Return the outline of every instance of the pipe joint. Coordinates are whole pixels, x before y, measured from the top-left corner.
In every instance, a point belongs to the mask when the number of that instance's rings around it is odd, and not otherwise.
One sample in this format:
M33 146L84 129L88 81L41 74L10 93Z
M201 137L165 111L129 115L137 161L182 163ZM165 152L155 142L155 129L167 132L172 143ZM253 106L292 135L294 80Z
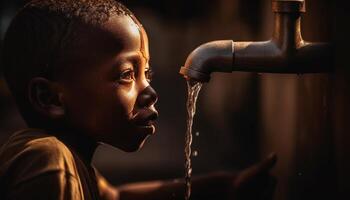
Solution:
M188 57L186 61L184 66L180 68L180 73L186 77L190 77L201 82L208 82L210 79L210 74L215 71L216 72L228 72L228 73L232 72L233 58L234 48L234 44L232 40L220 40L218 41L214 41L206 43L201 45L193 51Z
M273 12L284 13L302 13L306 12L305 3L305 1L303 0L273 0L272 3L272 8Z

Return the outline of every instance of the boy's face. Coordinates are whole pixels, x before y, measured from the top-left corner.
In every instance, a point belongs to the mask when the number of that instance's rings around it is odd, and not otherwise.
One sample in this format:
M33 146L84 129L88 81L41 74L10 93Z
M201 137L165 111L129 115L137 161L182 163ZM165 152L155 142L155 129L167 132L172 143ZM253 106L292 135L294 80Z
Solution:
M81 42L82 46L79 52L70 52L77 58L75 64L68 66L62 74L61 82L63 86L63 100L66 111L66 118L68 125L77 131L90 136L101 142L107 143L126 151L134 151L140 148L147 137L155 132L155 128L153 121L157 118L158 114L154 106L157 100L157 95L150 85L151 72L149 65L149 56L147 35L142 26L133 20L128 16L114 16L101 28L82 27L81 33L85 33L77 39Z

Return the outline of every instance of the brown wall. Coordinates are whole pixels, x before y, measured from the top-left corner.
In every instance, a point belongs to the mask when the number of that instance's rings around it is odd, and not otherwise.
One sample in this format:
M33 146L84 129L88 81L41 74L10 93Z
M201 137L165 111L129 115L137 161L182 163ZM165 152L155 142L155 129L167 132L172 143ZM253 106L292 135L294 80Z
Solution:
M334 144L335 158L337 166L337 175L338 199L350 199L350 186L349 182L350 176L350 123L350 78L349 55L349 48L350 44L349 39L350 32L349 23L349 6L346 5L346 1L337 1L336 6L336 18L334 31L335 35L334 39L336 43L336 64L335 62L336 70L333 78L332 93L332 132L334 136Z
M195 174L203 173L220 169L230 170L243 168L257 161L273 150L278 154L279 160L273 172L278 177L278 183L275 200L324 199L337 199L336 195L349 193L350 161L350 77L348 67L348 38L350 34L347 28L346 7L341 1L323 0L307 0L307 13L303 15L302 28L304 39L311 41L336 41L337 48L335 70L334 74L300 75L257 74L252 73L215 74L210 83L205 85L200 94L198 112L194 123L195 131L200 131L200 136L194 138L194 148L199 151L199 156L193 159ZM271 0L219 0L215 1L205 0L174 0L168 1L160 0L138 1L125 0L125 2L145 26L149 36L152 59L151 63L155 72L153 85L160 95L158 105L160 112L157 134L149 140L141 151L131 154L104 148L99 149L95 157L95 164L111 182L116 184L133 181L139 181L183 176L183 150L186 119L185 104L186 92L185 81L178 73L179 68L184 62L187 56L195 47L204 42L220 39L247 40L265 40L271 36L272 24ZM4 83L0 81L0 144L13 132L25 126L17 112ZM1 7L1 14L8 12L13 13L24 1L7 0L8 8Z
M278 178L278 184L275 199L337 199L340 190L346 191L345 187L349 168L344 167L349 165L345 153L349 148L349 137L347 133L349 129L349 114L345 111L349 109L349 74L345 73L346 63L346 58L343 54L346 49L341 46L345 44L338 32L345 31L344 24L338 22L340 18L345 17L345 13L338 12L335 19L335 1L328 1L306 0L306 10L302 22L302 31L305 39L309 41L327 41L338 40L336 44L337 48L335 72L330 74L294 75L262 74L260 78L261 97L260 102L261 137L260 141L262 154L272 151L277 152L279 159L274 173Z

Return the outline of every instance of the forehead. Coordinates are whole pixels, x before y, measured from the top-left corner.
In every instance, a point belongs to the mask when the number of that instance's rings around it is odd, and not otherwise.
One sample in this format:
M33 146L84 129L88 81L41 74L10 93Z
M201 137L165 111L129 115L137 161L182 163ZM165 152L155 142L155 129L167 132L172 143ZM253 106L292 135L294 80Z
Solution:
M117 54L129 52L136 52L141 53L144 57L148 58L149 56L147 35L141 24L140 24L135 20L128 16L114 16L101 26L97 27L93 27L89 25L83 25L76 27L76 33L74 37L74 42L71 43L70 48L66 50L66 55L72 55L67 57L67 59L72 59L81 62L92 62L97 61L97 58L104 59L111 56L115 57ZM93 61L90 59L96 59Z
M141 56L147 60L149 59L148 40L146 32L138 21L128 16L113 16L102 26L98 27L84 26L78 27L77 33L75 37L75 41L72 47L70 50L66 51L65 65L70 66L65 68L62 73L66 78L71 77L74 79L76 74L81 74L82 71L88 74L89 72L93 73L97 69L103 69L103 66L109 66L113 63L117 63L119 58L131 55L132 56L136 55ZM87 70L92 69L94 70Z
M143 57L149 58L148 43L148 38L146 33L144 29L137 19L133 17L127 16L114 16L109 19L109 21L104 24L103 29L110 35L112 40L113 40L117 43L122 47L122 51L140 51Z

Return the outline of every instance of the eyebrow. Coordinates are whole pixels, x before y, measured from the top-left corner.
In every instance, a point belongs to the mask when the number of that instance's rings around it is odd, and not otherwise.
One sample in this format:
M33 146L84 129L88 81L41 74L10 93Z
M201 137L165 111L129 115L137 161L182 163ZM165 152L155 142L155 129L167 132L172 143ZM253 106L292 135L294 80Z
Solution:
M113 63L113 69L115 70L119 68L119 66L122 66L124 62L129 62L133 64L133 67L135 67L134 65L136 64L140 66L141 64L144 59L147 64L150 60L150 57L146 57L140 52L133 52L135 53L130 53L130 54L125 56L124 58L115 60ZM134 68L135 71L138 71L138 69ZM147 68L150 69L151 69L151 67Z
M147 58L142 51L139 53L134 53L129 55L125 57L126 61L129 61L134 64L137 64L137 66L141 66L142 62L142 60L145 60L146 63L148 63L150 59L150 57ZM134 69L137 73L139 70L138 68L134 68ZM146 69L151 69L151 67L150 67Z
M146 63L149 62L151 58L149 54L147 59L147 55L146 57L145 52L142 50L141 49L141 53L142 57L146 60Z
M141 54L136 53L126 57L128 58L126 59L130 59L135 61L136 59L139 64L141 63L141 59L144 59L146 62L147 64L150 60L150 56L148 57L144 54L145 53L141 51Z

